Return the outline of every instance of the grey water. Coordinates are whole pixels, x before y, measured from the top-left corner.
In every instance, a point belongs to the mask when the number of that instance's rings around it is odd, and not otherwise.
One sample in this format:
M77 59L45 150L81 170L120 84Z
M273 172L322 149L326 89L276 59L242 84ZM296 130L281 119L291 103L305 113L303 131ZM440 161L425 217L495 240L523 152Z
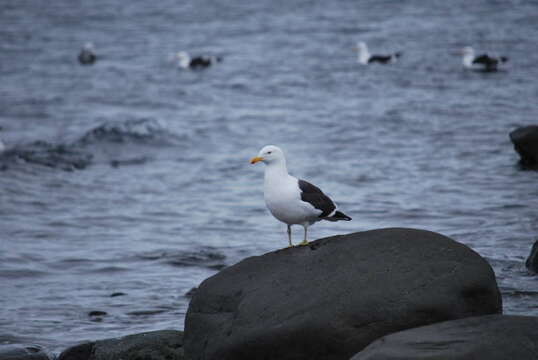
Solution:
M485 257L494 268L503 296L505 314L538 315L538 278L527 272L523 263L538 235L538 172L521 170L507 134L519 125L536 124L538 113L538 2L529 0L495 1L306 1L133 1L3 0L0 4L0 137L8 148L0 158L0 343L34 342L57 352L78 342L167 328L182 329L191 289L224 266L286 246L285 228L269 215L262 198L263 164L250 165L248 161L265 144L276 144L286 150L290 172L322 187L354 221L346 223L318 223L310 229L310 239L384 227L413 227L437 231L467 245ZM503 71L489 73L465 72L455 51L467 45L511 58ZM359 66L352 48L358 40L366 41L373 53L403 52L402 60L392 65ZM222 56L223 62L203 71L180 70L172 57L179 50ZM99 59L93 66L80 66L75 57L87 41L93 42ZM297 228L293 236L299 241L302 231Z

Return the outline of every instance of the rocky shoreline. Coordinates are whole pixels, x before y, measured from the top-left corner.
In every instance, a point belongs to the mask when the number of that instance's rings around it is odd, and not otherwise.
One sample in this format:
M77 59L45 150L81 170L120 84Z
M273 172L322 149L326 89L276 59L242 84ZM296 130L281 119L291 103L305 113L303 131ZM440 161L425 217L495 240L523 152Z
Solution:
M537 359L538 348L538 317L502 316L502 301L493 271L484 258L466 246L438 233L414 229L388 228L319 239L306 246L283 249L246 259L221 271L202 282L192 298L185 320L185 331L164 330L84 343L68 348L58 356L57 360L143 360L186 359L192 360L291 359L473 359L478 358L499 359ZM0 360L43 360L56 358L37 345L0 345Z
M538 169L538 125L528 125L530 126L519 127L511 132L510 132L509 136L514 146L515 151L520 155L520 160L519 162L522 168L527 169Z

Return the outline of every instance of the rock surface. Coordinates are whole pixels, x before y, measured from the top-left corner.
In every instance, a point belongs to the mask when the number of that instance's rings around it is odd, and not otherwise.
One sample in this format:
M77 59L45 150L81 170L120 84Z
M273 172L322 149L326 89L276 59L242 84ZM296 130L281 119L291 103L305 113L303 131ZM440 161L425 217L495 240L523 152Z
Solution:
M501 299L493 271L488 263L468 247L436 233L413 229L391 228L320 239L307 246L284 249L244 260L207 279L202 283L193 297L186 316L184 345L186 357L190 360L293 359L348 359L376 339L393 332L442 321L480 315L500 313L502 309Z
M520 127L510 133L510 138L514 145L515 150L519 153L520 157L520 162L523 166L528 167L534 167L538 166L538 125L531 125L533 126Z
M526 262L525 264L528 270L535 273L538 273L538 239L533 245L530 253L528 259L527 257Z
M475 317L445 322L403 331L386 336L376 341L355 356L350 360L479 360L483 359L492 360L538 360L538 317L491 315L489 316Z
M49 360L50 358L47 353L41 347L37 345L15 344L9 344L7 345L0 345L0 360Z
M183 332L171 330L163 330L131 335L120 338L102 340L80 344L67 349L59 355L58 360L166 360L183 360Z

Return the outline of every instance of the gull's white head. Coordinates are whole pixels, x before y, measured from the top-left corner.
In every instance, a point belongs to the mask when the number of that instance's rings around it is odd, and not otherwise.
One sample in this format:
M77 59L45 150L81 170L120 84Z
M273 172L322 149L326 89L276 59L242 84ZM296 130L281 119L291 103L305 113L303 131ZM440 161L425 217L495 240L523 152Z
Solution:
M249 163L254 164L261 161L267 165L280 162L285 161L284 153L279 147L272 145L267 145L260 150L257 156L251 159Z
M94 44L91 42L86 42L83 47L83 50L90 51L94 51L95 47L94 49Z
M473 48L469 46L466 46L461 49L461 53L463 56L474 55L474 50Z
M464 67L471 68L473 64L472 64L475 57L474 49L473 48L469 46L465 46L460 50L460 54L463 56L462 60Z
M370 56L367 45L364 41L359 41L354 49L358 54L357 61L362 64L367 64Z
M176 53L176 57L178 61L178 64L180 67L187 68L189 67L191 58L189 54L188 53L184 51L181 51Z
M366 43L364 41L360 41L358 42L357 43L357 51L366 51L368 49Z

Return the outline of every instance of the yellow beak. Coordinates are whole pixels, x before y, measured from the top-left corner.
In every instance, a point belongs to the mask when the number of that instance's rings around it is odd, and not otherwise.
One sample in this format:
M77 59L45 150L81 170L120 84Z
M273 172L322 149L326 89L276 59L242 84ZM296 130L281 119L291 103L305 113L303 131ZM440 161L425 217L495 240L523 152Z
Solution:
M250 161L251 164L254 164L260 161L262 161L265 159L262 157L253 157Z

